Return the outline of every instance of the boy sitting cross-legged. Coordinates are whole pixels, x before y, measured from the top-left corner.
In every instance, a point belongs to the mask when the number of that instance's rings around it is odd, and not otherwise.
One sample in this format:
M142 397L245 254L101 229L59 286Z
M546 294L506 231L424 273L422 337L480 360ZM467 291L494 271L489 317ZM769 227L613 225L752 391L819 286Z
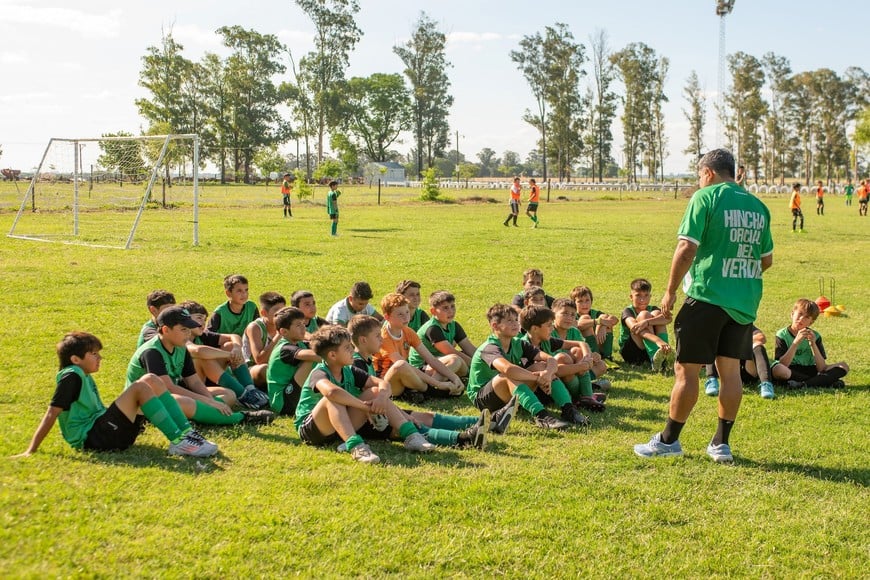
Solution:
M448 368L460 377L466 377L468 373L468 366L476 349L475 345L470 341L461 325L455 321L456 311L455 296L449 292L441 290L432 293L429 298L430 310L432 318L421 327L417 333L422 342L421 346L435 356ZM431 367L427 365L418 349L412 346L408 359L409 364L421 369L428 374L433 375L437 372Z
M380 461L357 432L364 424L375 416L382 415L400 438L404 439L405 448L412 451L428 452L436 448L421 435L414 424L391 402L389 384L353 366L354 349L347 329L336 325L327 325L318 330L311 339L311 347L322 360L314 368L303 386L294 422L300 437L306 444L322 446L343 440L346 448L355 460L365 463L376 463Z
M383 298L380 305L385 319L381 329L382 344L379 351L373 354L373 358L376 374L390 384L393 397L402 395L406 389L420 393L428 393L435 390L443 391L450 395L457 396L464 392L465 387L458 375L427 349L421 348L422 340L407 324L410 318L410 311L407 299L402 294L392 293ZM416 349L422 361L432 372L432 375L408 363L409 352L412 347Z
M378 313L370 303L370 301L373 297L373 292L371 287L366 281L359 281L354 283L347 297L333 304L327 312L326 319L329 324L336 324L345 327L349 321L354 315L361 314L371 315L380 320L383 320L382 316Z
M489 409L484 410L479 417L452 416L437 413L403 410L417 426L421 433L433 444L446 446L463 447L473 446L483 450L486 446L488 431L504 433L512 417L512 407L509 415L501 414L501 424L492 423ZM352 318L348 326L355 349L353 365L372 376L376 376L371 357L380 351L382 342L381 325L375 318L364 315L357 315Z
M547 355L532 345L517 338L520 327L517 312L512 306L497 303L487 311L487 317L492 333L476 351L471 363L467 391L468 397L478 409L488 408L491 412L502 407L515 395L519 404L533 416L535 424L541 428L563 430L569 428L571 424L550 414L533 392L538 389L552 396L559 406L570 405L570 396L561 381L555 380L557 365L556 359Z
M242 340L242 352L256 387L263 389L266 385L266 374L269 358L277 338L274 316L277 312L286 306L286 300L279 292L269 291L259 296L260 316L246 327Z
M302 387L315 364L321 361L320 357L303 342L306 333L305 324L305 315L299 308L286 307L275 313L275 322L278 338L268 360L267 378L268 397L272 411L284 415L294 415L298 403Z
M201 326L187 311L177 305L163 310L158 317L158 335L144 343L132 356L127 369L127 389L147 373L157 375L167 390L174 395L185 416L199 423L216 425L237 424L242 422L257 423L269 423L274 416L271 411L265 410L237 412L233 413L228 404L209 390L198 376L191 356L186 348L191 335L190 330ZM236 403L232 391L218 387L212 387L216 392L221 391L230 403Z
M673 367L674 353L668 342L667 325L671 322L671 318L663 313L659 308L650 306L651 283L645 279L637 278L631 282L630 289L631 305L625 308L621 317L621 331L619 339L620 353L626 363L643 366L651 366L654 371L666 372Z
M570 296L574 303L577 315L576 325L583 337L594 353L600 353L602 358L612 360L613 346L613 328L620 322L617 317L592 308L593 296L591 289L585 286L578 286L571 290Z
M610 380L598 378L607 372L608 368L602 357L582 334L580 330L576 325L577 317L576 303L567 297L554 300L552 309L555 317L552 336L566 341L583 342L588 346L588 350L583 348L574 348L562 349L561 352L566 352L577 362L587 356L591 357L592 366L590 375L591 383L590 388L595 388L601 391L607 391L610 387ZM581 375L577 376L582 382L581 387L586 395L586 379ZM573 387L569 384L569 390L573 391Z
M250 409L262 409L268 407L268 398L254 386L252 377L242 355L242 339L236 334L220 334L207 330L204 325L208 314L204 306L194 301L185 301L180 305L199 326L190 329L190 339L185 346L192 357L197 374L212 394L221 397L232 406L234 400L243 407Z
M159 289L150 292L146 298L146 305L151 317L142 327L137 342L137 348L142 345L145 341L151 338L157 334L157 325L156 320L157 316L163 309L176 304L176 298L172 293L166 290Z
M125 450L132 445L142 430L145 417L159 429L170 442L169 454L202 457L214 455L218 450L217 446L201 437L191 426L175 399L156 375L146 374L132 384L106 409L101 400L92 374L100 369L102 343L96 336L83 332L71 332L56 346L61 368L56 377L56 389L49 406L26 451L17 457L25 457L35 453L56 422L59 422L63 437L73 448L103 451Z

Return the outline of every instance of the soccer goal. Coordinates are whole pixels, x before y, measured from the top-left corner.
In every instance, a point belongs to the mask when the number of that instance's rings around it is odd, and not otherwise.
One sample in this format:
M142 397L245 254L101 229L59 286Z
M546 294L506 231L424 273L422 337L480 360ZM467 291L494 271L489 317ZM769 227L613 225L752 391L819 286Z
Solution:
M8 236L23 239L116 248L131 249L135 237L137 244L153 242L176 244L189 238L198 246L199 160L199 138L194 133L156 136L129 136L71 139L51 138L34 172Z

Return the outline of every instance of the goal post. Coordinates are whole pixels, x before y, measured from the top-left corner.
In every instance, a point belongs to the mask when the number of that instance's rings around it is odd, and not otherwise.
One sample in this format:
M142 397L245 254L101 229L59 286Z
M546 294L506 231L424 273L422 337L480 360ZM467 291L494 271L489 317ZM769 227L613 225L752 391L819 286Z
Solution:
M128 249L133 247L134 240L182 243L182 239L191 239L194 246L199 244L199 139L196 134L173 134L156 136L113 136L73 139L51 138L34 172L8 235L12 238ZM193 214L189 229L179 224L179 217L192 207Z

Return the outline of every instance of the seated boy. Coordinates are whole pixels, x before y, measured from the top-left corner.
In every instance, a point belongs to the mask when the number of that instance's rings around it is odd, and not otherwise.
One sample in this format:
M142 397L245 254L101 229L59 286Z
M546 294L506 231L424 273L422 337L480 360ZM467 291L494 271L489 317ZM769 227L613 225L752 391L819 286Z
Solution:
M305 317L306 334L304 340L308 341L313 333L319 328L327 324L327 322L324 318L317 316L317 311L316 300L313 293L307 290L298 290L291 295L291 299L290 306L300 309L304 313Z
M174 399L156 375L146 374L132 384L106 409L102 402L92 375L100 369L102 343L96 336L83 332L67 333L56 349L61 367L56 377L56 388L50 404L27 449L19 457L29 456L37 450L56 422L60 423L62 436L72 448L102 451L116 451L130 448L144 428L145 417L170 441L169 455L212 456L219 450L215 444L202 438L192 427Z
M552 397L537 396L544 402L550 397L562 411L562 419L575 424L588 425L588 420L569 403L583 399L585 405L597 411L604 411L604 405L593 398L590 370L592 366L592 354L584 340L566 340L553 336L555 315L552 310L544 306L531 305L524 308L519 316L521 326L526 332L522 340L557 360L556 378L550 388L560 394L563 389L554 387L557 382L562 383L569 395L568 403Z
M410 317L410 311L407 299L402 294L390 293L383 298L380 305L385 318L381 329L382 345L373 358L376 374L389 383L394 397L402 395L406 390L434 395L436 390L451 396L458 396L464 392L465 387L458 375L427 349L421 348L422 340L407 324ZM429 373L407 363L411 347L416 348L422 362L433 372Z
M405 448L412 451L429 452L436 448L419 433L414 423L389 400L390 388L383 381L353 366L353 348L348 331L344 328L336 325L327 325L318 330L311 339L311 347L322 360L313 369L303 386L297 409L294 423L302 441L308 444L320 446L329 445L341 440L345 441L345 448L355 460L365 463L378 463L381 459L374 454L357 431L374 416L383 415L398 437L404 439Z
M468 366L477 348L470 341L461 325L455 321L456 307L454 295L447 291L439 290L431 294L429 299L431 319L424 324L417 333L422 342L421 346L439 359L447 368L460 377L468 376ZM436 373L435 369L427 365L418 349L412 347L408 359L411 365L421 369L428 374L432 375Z
M621 331L619 339L619 349L624 361L629 364L645 366L650 365L654 371L665 373L672 369L675 357L672 349L668 343L667 325L671 322L671 318L662 313L661 309L649 305L652 286L650 282L642 278L632 280L630 295L631 305L625 308L621 317Z
M849 371L848 365L843 361L832 364L826 362L826 353L820 334L809 327L819 316L820 311L818 305L809 299L799 299L793 307L791 315L791 324L776 332L775 359L772 368L773 379L785 383L787 387L792 389L808 387L832 387L841 388L845 386L843 379Z
M540 269L532 268L523 272L523 290L515 295L512 300L512 304L517 310L517 312L523 308L525 298L524 291L532 287L543 287L544 276ZM545 293L546 306L551 308L554 298Z
M607 367L599 353L594 352L582 336L576 325L576 311L573 300L569 298L560 298L553 301L554 322L551 337L563 340L562 349L556 349L555 353L567 358L559 360L563 362L584 363L588 361L591 365L589 372L576 374L573 378L564 370L559 377L565 382L574 401L580 406L592 411L603 411L607 392L612 386L607 378L597 378L607 372ZM578 347L570 346L577 343L583 343Z
M369 303L373 296L372 288L366 281L360 281L353 284L348 296L333 305L329 310L327 314L326 319L329 324L335 324L346 327L351 317L358 314L364 314L373 316L382 322L382 316L376 312L373 306Z
M185 301L180 305L199 326L190 329L191 337L185 347L192 357L197 374L213 395L222 397L226 401L236 400L243 407L250 409L262 409L268 407L268 398L254 386L252 377L242 354L242 340L238 335L216 333L204 328L208 313L204 306L194 301Z
M266 375L269 403L274 412L284 415L294 415L303 385L314 365L322 360L303 341L306 332L304 323L305 315L299 308L285 307L275 314L275 325L278 338L268 360Z
M572 424L550 414L533 392L538 389L549 395L563 408L567 409L566 403L570 405L570 396L561 381L554 380L557 370L557 360L517 337L520 327L517 311L511 306L504 304L496 304L487 311L487 318L492 332L487 339L475 352L470 367L467 395L478 409L488 409L492 412L503 407L515 395L519 405L532 415L535 424L540 428L561 430L568 429Z
M600 353L602 358L612 360L613 344L613 329L619 321L615 316L603 312L592 308L593 296L591 289L585 286L577 286L571 291L570 296L574 303L578 317L576 325L594 353Z
M127 369L127 388L147 373L157 375L166 389L174 395L186 417L191 418L198 423L218 425L245 423L269 423L274 416L271 411L265 410L233 412L227 403L236 403L232 390L222 389L227 402L213 395L196 373L193 359L186 348L191 335L191 329L201 327L184 308L173 306L162 311L157 319L158 335L144 343L132 356ZM220 387L212 387L217 391Z
M249 293L248 281L243 275L233 274L225 277L223 283L228 301L215 308L208 325L208 330L222 334L233 334L243 336L246 327L257 318L258 312L257 305L248 299Z
M482 411L480 418L445 415L437 413L403 410L417 426L427 440L435 445L461 447L473 446L479 449L485 449L487 441L487 435L490 431L504 433L511 419L512 414L503 417L500 425L491 422L491 416L489 410ZM372 376L376 376L375 369L372 363L372 357L380 351L382 342L381 328L382 324L373 317L365 315L357 315L352 318L347 327L355 348L353 365Z
M761 397L765 399L775 399L774 387L771 382L771 368L766 349L766 337L761 330L753 325L752 344L753 360L740 360L740 372L742 381L744 385L759 381L759 389ZM705 394L709 396L717 396L719 392L718 370L714 364L707 364L706 369Z
M251 374L255 386L262 389L266 386L266 371L270 355L274 346L277 332L273 316L287 305L285 298L277 292L270 291L260 295L259 299L260 311L260 316L246 327L242 340L242 352Z
M419 331L423 324L428 321L430 317L424 310L419 307L421 302L421 286L418 282L410 280L404 280L397 285L396 292L403 295L408 301L409 307L411 311L411 318L408 324L414 332Z
M146 304L151 318L142 326L137 342L137 348L142 345L145 341L151 338L157 334L157 330L156 317L162 310L169 306L176 304L176 300L173 294L165 290L154 290L147 295Z

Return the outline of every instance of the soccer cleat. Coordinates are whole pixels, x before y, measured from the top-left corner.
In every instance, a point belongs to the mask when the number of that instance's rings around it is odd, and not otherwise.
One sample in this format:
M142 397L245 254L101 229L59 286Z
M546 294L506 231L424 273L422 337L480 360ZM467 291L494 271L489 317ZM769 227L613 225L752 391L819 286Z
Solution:
M653 372L659 372L663 374L666 372L667 354L664 348L660 347L654 354L652 359L651 366Z
M268 408L269 404L269 399L264 393L252 385L248 385L238 399L239 404L247 409L256 410Z
M512 420L516 415L519 403L518 398L514 395L505 406L493 413L492 416L490 431L497 434L503 434L507 433L510 424Z
M361 443L353 448L350 453L353 459L359 462L367 464L376 464L380 462L380 457L373 453L369 446L365 443Z
M566 422L571 424L585 427L590 425L588 418L578 411L576 407L573 404L569 403L564 405L561 411L561 419Z
M242 423L255 425L258 424L262 424L267 425L272 423L276 415L270 410L250 410L248 411L242 411L243 417Z
M176 443L171 443L169 447L169 455L184 455L196 457L209 457L215 455L218 450L217 446L201 437L196 431L191 431L184 436Z
M759 389L761 398L766 399L775 399L774 386L768 381L760 382Z
M566 430L570 428L571 424L556 417L546 411L543 411L534 417L534 421L535 425L541 428L551 430Z
M714 444L711 442L707 448L707 453L716 463L732 463L734 459L729 445L724 443L720 444Z
M705 394L708 396L718 396L719 392L719 381L717 377L711 377L706 378L705 385Z
M600 378L592 382L592 386L595 390L603 393L609 391L612 386L611 380L604 378Z
M418 432L414 432L406 437L404 441L404 446L407 450L416 452L427 453L435 450L436 446L426 440L424 436Z
M410 403L419 405L425 401L426 397L423 393L409 389L405 389L401 396L402 399Z
M801 381L791 380L787 380L786 387L791 390L797 389L801 389L806 387L806 383Z
M465 430L462 434L463 446L474 447L480 450L484 450L487 444L488 434L491 429L491 415L488 409L483 410L479 422Z
M604 412L606 409L604 402L598 399L594 396L580 396L576 402L577 406L591 412Z
M648 443L642 444L638 444L634 446L634 451L636 455L647 458L660 457L683 456L683 451L680 442L676 441L670 444L666 444L661 441L661 434L657 433L652 437Z
M845 382L843 380L839 379L838 379L830 386L833 388L845 388L846 386Z

